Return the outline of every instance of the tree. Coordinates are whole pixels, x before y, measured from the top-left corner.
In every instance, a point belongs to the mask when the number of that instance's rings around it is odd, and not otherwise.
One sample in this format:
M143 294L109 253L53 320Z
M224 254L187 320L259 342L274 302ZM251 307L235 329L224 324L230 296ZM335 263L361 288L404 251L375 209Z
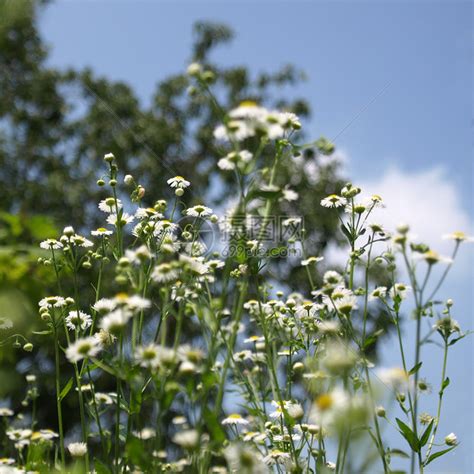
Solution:
M183 71L158 82L150 106L142 107L130 85L98 76L91 70L59 70L46 65L47 50L37 30L37 14L45 2L1 0L0 5L0 183L2 190L2 212L0 242L3 253L2 282L5 288L16 288L30 303L23 308L18 324L34 328L35 312L39 291L48 280L33 263L37 259L37 241L55 234L58 229L73 222L80 227L93 225L97 220L97 202L105 196L103 190L95 185L96 171L105 153L113 152L123 173L137 176L145 189L160 189L164 176L172 177L184 168L195 192L193 199L196 204L203 198L217 205L224 197L238 191L231 173L219 173L215 166L224 151L213 140L214 127L223 119L222 110L230 110L243 101L250 101L294 112L304 120L310 116L310 106L304 99L288 100L279 92L284 85L297 85L305 75L289 65L274 73L261 73L255 76L245 66L223 67L212 61L212 50L231 41L234 33L224 25L200 22L194 26L195 40L190 61L199 61L212 75L220 106L211 97L191 93L188 75ZM322 255L330 242L338 243L339 222L334 214L325 212L317 205L324 196L342 186L338 162L330 158L335 148L328 140L322 138L301 149L300 156L277 169L276 182L281 192L287 184L295 188L301 198L298 202L283 200L278 204L277 215L302 216L307 230L318 228L318 234L308 234L306 255ZM284 261L275 259L273 273L276 286L291 284L302 290L310 290L300 257ZM10 308L12 297L6 295L2 310ZM11 377L16 377L11 360L6 369ZM267 148L260 159L265 160L273 151ZM145 193L144 204L153 205ZM8 271L21 266L22 272ZM29 284L20 284L26 277ZM39 363L38 358L28 363Z

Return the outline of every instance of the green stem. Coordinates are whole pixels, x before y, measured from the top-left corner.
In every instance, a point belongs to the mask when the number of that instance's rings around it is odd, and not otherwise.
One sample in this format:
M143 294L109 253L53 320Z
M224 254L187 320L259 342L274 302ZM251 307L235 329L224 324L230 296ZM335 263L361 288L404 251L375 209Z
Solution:
M55 321L53 321L53 325L55 357L55 375L56 395L57 411L58 423L59 439L61 460L62 466L65 466L64 434L63 429L62 409L60 395L61 391L60 384L60 374L59 351L59 343L57 330Z
M446 377L447 360L448 352L448 342L449 341L445 340L443 361L442 372L440 386L437 414L434 424L433 432L429 443L428 448L425 459L428 459L432 449L435 439L439 425L441 410L444 391L444 384Z

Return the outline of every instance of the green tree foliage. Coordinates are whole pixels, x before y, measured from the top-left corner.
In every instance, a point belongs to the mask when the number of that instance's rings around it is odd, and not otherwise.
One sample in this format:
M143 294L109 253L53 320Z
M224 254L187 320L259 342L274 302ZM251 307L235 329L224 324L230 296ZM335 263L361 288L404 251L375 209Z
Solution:
M303 99L288 99L284 92L304 81L304 73L289 65L275 72L254 74L244 65L224 67L211 60L215 47L223 47L233 39L233 32L224 25L202 22L194 26L194 43L189 61L198 61L214 74L220 107L209 97L192 93L185 70L159 81L149 105L142 105L130 85L97 75L91 70L60 70L47 64L48 51L37 29L37 15L45 2L0 0L0 186L1 190L0 247L0 278L4 290L0 296L0 312L12 312L23 296L26 306L15 310L20 312L19 320L30 321L30 329L35 330L34 313L40 293L52 278L50 273L33 265L40 253L36 246L41 239L54 236L57 229L74 222L77 227L94 225L97 220L97 202L105 196L101 188L94 184L105 153L114 152L121 172L135 175L156 200L164 178L182 174L192 183L193 205L204 200L217 207L228 197L238 192L232 175L219 172L216 163L223 155L213 138L213 130L222 120L222 110L229 110L246 100L294 112L304 120L310 118L310 105ZM306 229L318 229L318 234L309 234L306 251L307 255L321 255L330 243L337 243L341 237L337 217L323 210L318 204L322 197L342 187L337 161L331 158L335 146L322 138L303 149L301 156L277 169L276 184L281 187L289 184L301 196L297 202L281 201L277 214L302 216ZM276 285L290 285L303 291L310 290L299 258L275 262L273 275ZM265 160L273 151L267 148L261 159ZM8 373L14 377L15 369L11 363ZM153 205L145 193L144 204ZM170 191L163 188L163 198ZM27 359L29 364L42 362Z

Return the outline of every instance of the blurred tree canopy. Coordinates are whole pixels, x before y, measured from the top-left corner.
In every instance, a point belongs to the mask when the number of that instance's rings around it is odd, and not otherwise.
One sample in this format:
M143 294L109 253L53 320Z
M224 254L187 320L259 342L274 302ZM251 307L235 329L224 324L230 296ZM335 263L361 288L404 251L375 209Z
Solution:
M78 228L97 223L97 203L103 196L102 190L95 184L104 153L113 152L117 158L122 172L134 175L149 192L150 200L168 194L164 180L185 169L185 177L192 182L196 199L216 204L232 193L233 176L225 177L215 165L222 155L213 138L213 129L222 119L220 112L207 97L188 95L189 78L182 72L158 82L149 108L142 106L132 88L127 84L96 76L90 69L59 71L46 65L47 51L36 25L38 10L43 7L43 2L1 0L0 44L0 181L3 211L23 216L41 215L50 217L60 227L73 223ZM217 82L214 87L224 110L229 110L244 100L253 100L268 107L284 108L304 118L310 115L310 105L303 99L286 100L280 88L297 85L305 75L289 65L276 72L253 74L244 66L223 68L211 61L212 49L232 41L233 32L224 25L198 22L195 26L191 60L197 60L216 73ZM318 228L318 234L310 238L309 254L320 254L333 238L338 225L336 218L316 205L321 197L341 186L337 163L326 157L334 148L326 141L321 139L316 146L307 150L302 163L279 167L278 184L289 183L297 188L300 198L298 202L284 204L284 214L304 216L307 230ZM29 235L27 243L38 243ZM218 184L227 179L225 187ZM303 277L300 284L307 285Z
M48 237L56 237L60 228L69 225L85 229L98 224L97 202L105 196L96 183L98 170L103 169L103 154L111 152L116 156L121 172L133 175L147 190L145 205L170 195L165 180L181 173L192 183L189 205L199 202L217 206L236 190L232 174L224 175L215 165L222 155L213 138L213 129L223 120L220 111L207 96L188 94L189 80L184 71L158 81L149 107L142 105L129 84L96 75L92 70L61 70L47 65L48 50L37 29L37 16L47 1L0 0L0 183L1 191L0 236L0 316L11 317L14 313L17 333L35 330L37 301L49 291L55 294L54 279L47 268L34 265L40 253L38 242ZM223 67L212 60L213 50L230 42L234 34L227 26L200 21L194 25L194 41L189 62L198 61L215 73L216 82L213 86L223 110L229 110L245 100L251 100L270 108L278 108L294 112L304 120L311 115L310 105L303 99L287 99L284 92L304 79L304 74L289 64L276 72L254 74L245 66ZM307 255L321 255L329 244L338 242L338 220L335 213L327 212L319 206L320 199L342 187L338 161L330 158L334 148L331 143L321 137L301 155L278 168L277 184L283 187L288 184L298 192L300 200L293 202L281 201L278 212L288 216L302 216L308 233ZM273 275L276 282L309 292L307 277L298 260L276 261ZM10 364L2 364L0 376L8 376L11 383L20 386L16 353L0 349L0 360L9 360ZM34 357L24 354L22 362L26 368L34 365L48 372L47 347L42 347ZM44 418L48 417L48 403L45 403Z

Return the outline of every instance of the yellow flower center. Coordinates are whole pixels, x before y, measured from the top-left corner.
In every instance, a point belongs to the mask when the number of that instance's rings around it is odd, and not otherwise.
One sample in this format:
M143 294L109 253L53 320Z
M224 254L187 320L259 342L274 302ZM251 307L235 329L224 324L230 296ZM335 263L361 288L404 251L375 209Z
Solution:
M330 394L321 394L316 400L316 404L321 411L325 411L331 408L333 404L333 399Z
M239 105L241 107L253 107L257 106L257 103L255 101L249 100L244 100L246 101L242 101Z

